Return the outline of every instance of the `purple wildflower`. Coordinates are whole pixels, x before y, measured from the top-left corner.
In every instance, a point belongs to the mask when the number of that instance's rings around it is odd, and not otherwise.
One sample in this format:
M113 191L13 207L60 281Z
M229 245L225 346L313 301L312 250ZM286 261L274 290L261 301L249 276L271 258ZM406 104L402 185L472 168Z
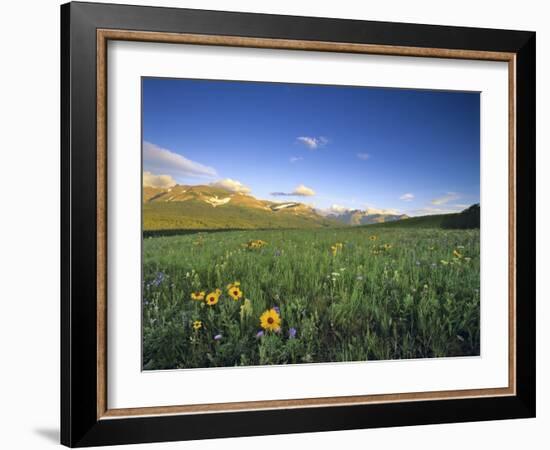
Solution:
M273 306L273 308L277 313L278 314L280 315L280 308L277 306Z
M222 339L222 335L221 333L216 335L212 338L215 340L220 340Z
M261 329L260 331L258 331L255 337L258 338L262 338L260 337L264 336L264 333Z
M297 330L295 328L291 327L288 332L289 338L290 339L294 339L296 336Z
M152 283L155 287L158 287L163 281L165 277L165 274L162 272L158 272L156 275L155 281L154 279Z

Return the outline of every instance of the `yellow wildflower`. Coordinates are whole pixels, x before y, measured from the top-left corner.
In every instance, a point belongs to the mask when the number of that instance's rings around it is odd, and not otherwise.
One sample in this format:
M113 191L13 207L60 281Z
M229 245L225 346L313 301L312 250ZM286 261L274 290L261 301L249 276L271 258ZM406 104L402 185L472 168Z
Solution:
M269 331L277 331L280 329L281 321L281 317L274 308L267 310L261 315L260 320L260 324L263 329Z
M206 304L210 306L212 306L218 303L220 295L221 295L221 290L217 289L216 290L210 293L206 296Z
M258 249L264 247L268 243L262 240L250 240L246 245L247 248L250 249Z
M202 322L200 320L196 320L193 322L193 326L194 330L199 330L202 326Z
M343 249L343 244L339 242L334 244L331 247L331 251L333 256L336 256L337 253Z
M377 240L377 236L373 235L371 235L370 237L369 235L369 240L373 241Z
M241 283L238 281L234 281L234 282L227 285L227 288L228 290L234 287L239 287Z
M233 285L228 288L228 294L232 297L234 301L238 301L243 295L243 293L239 287L240 286Z
M453 252L453 255L458 258L461 258L463 255L455 249Z
M196 301L200 301L204 300L205 296L205 292L203 291L196 291L191 293L191 299Z

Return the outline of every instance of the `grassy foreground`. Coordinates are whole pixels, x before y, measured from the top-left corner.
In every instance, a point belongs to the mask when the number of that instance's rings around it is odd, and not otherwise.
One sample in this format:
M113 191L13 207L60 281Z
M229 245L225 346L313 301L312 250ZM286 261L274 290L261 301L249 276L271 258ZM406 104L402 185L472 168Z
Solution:
M165 237L144 238L143 248L143 369L159 369L373 360L478 355L480 346L479 335L479 230L453 230L367 226L356 228L304 230L233 231ZM217 302L209 306L204 299L215 297ZM240 282L228 292L228 284ZM268 316L277 319L270 324L266 322Z

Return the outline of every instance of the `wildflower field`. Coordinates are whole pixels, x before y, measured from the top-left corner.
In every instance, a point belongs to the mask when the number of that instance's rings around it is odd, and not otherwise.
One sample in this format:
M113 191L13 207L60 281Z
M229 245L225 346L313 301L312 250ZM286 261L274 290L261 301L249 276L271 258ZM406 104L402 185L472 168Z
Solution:
M143 366L145 370L164 369L402 359L478 355L480 347L479 315L480 295L479 229L460 230L367 226L359 227L295 230L206 232L168 237L145 237L143 244Z

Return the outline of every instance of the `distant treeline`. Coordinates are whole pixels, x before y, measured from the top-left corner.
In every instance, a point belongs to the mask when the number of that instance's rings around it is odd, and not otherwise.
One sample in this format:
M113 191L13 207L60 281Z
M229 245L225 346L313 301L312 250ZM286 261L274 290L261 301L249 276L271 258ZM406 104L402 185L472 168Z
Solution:
M442 228L451 229L467 229L480 228L480 204L475 204L458 214L449 215L442 220L441 225Z
M303 230L308 228L288 228L279 227L275 228L216 228L210 229L206 228L196 229L171 229L149 230L142 230L143 238L169 236L184 235L202 233L210 233L234 231L280 231L282 232L296 230ZM330 229L347 229L352 227L345 225L335 227L330 227ZM328 228L329 227L315 227L310 229L317 231Z
M233 228L235 229L225 228L219 228L217 229L171 229L149 230L143 230L143 238L152 237L170 236L203 233L207 233L229 231L241 231L244 229Z

